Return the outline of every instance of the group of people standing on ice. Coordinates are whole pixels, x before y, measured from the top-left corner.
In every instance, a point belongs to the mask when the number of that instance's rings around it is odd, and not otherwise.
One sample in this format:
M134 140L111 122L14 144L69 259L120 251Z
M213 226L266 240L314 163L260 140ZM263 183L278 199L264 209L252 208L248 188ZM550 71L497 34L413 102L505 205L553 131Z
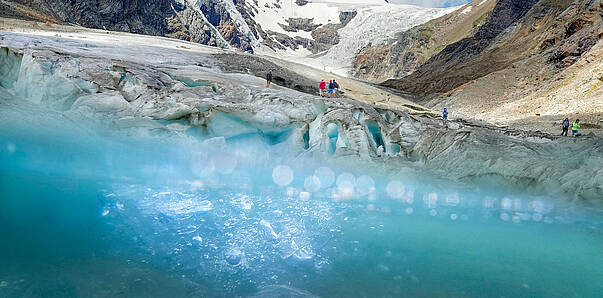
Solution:
M319 95L322 96L333 97L337 97L338 95L338 91L340 87L338 83L337 83L335 79L333 79L328 82L328 85L323 79L319 84ZM272 70L270 70L266 75L266 88L269 88L271 83L273 79Z
M333 79L334 80L330 80L328 84L323 80L319 83L319 95L322 96L333 97L337 97L337 92L339 88L339 84ZM325 91L327 91L326 95L325 96Z
M568 131L570 126L570 122L568 118L565 118L562 122L562 131L561 136L568 136ZM571 124L572 130L572 136L579 136L578 130L580 127L580 121L581 120L577 119Z

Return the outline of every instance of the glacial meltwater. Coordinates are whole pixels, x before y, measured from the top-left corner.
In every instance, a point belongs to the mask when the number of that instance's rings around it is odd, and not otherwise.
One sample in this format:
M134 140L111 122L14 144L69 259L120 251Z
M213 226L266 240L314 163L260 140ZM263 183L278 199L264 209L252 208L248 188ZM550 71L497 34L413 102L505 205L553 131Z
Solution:
M252 133L234 138L180 139L160 135L145 135L135 132L115 134L111 131L64 119L60 113L31 111L25 114L5 106L0 136L0 297L249 297L600 297L603 292L603 242L601 205L578 202L485 183L481 185L457 183L411 167L389 176L379 170L381 164L339 163L329 160L296 156L288 153L287 143L275 142L270 136Z
M174 45L163 39L145 43L132 36L126 38L100 32L77 38L0 32L0 77L0 298L9 297L603 297L603 140L592 137L564 138L480 125L460 120L444 121L425 115L388 109L344 98L326 99L278 86L265 87L265 81L247 73L232 73L217 67L216 49Z

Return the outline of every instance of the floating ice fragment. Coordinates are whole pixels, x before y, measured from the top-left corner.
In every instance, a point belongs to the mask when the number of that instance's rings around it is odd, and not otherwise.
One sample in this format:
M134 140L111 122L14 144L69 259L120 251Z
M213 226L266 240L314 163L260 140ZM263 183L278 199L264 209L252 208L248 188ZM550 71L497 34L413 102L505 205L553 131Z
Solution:
M297 244L295 240L291 240L291 246L292 252L290 255L286 256L286 258L290 257L294 257L296 259L301 260L305 260L312 259L312 254L311 250L304 248L300 248Z
M191 238L194 240L200 242L204 241L203 240L201 236L198 235Z
M238 199L237 201L236 199L237 205L238 207L245 210L250 210L253 206L254 205L253 201L251 201L247 195L241 195Z
M184 199L186 200L171 201L157 207L163 210L166 214L175 215L180 215L192 213L205 211L209 211L213 209L213 203L207 200L199 201L194 200L190 199Z
M450 217L450 219L454 221L455 220L457 219L457 214L451 214Z
M108 215L110 212L111 211L107 208L104 208L101 213L101 217L102 215L103 217Z
M279 165L274 168L272 174L273 181L278 185L282 186L286 186L290 184L293 180L294 175L292 170L289 166L283 165Z
M261 220L259 224L263 227L264 231L273 239L277 239L278 238L278 234L275 232L271 224L271 223L266 220Z

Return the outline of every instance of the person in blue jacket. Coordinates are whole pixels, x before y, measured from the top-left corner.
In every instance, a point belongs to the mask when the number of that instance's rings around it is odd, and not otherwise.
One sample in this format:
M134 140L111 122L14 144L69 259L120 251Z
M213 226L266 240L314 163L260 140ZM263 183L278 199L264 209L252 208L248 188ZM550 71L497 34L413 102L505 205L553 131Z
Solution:
M562 123L562 131L561 136L568 136L568 131L570 124L570 122L568 118L565 118Z
M443 120L447 120L448 119L448 115L447 108L444 108L442 116Z

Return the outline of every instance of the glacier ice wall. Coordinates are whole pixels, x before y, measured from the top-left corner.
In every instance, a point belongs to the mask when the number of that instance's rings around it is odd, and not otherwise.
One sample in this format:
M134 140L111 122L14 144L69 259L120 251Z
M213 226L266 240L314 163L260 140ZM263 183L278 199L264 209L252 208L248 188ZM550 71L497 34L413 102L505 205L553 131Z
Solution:
M571 199L597 200L603 196L603 172L602 168L603 142L597 138L563 139L537 133L516 131L477 125L462 121L444 121L376 107L348 99L328 100L282 88L265 90L260 79L246 75L224 73L215 69L204 59L197 65L182 65L178 68L146 65L108 59L64 55L48 50L13 50L2 48L2 87L17 100L25 100L33 105L66 112L127 131L149 134L160 131L176 135L185 135L202 139L224 137L228 141L249 137L259 137L271 146L287 143L287 149L303 156L321 156L343 164L352 159L379 165L383 172L394 173L405 167L421 168L458 181L497 181L492 184L550 194L560 194Z

